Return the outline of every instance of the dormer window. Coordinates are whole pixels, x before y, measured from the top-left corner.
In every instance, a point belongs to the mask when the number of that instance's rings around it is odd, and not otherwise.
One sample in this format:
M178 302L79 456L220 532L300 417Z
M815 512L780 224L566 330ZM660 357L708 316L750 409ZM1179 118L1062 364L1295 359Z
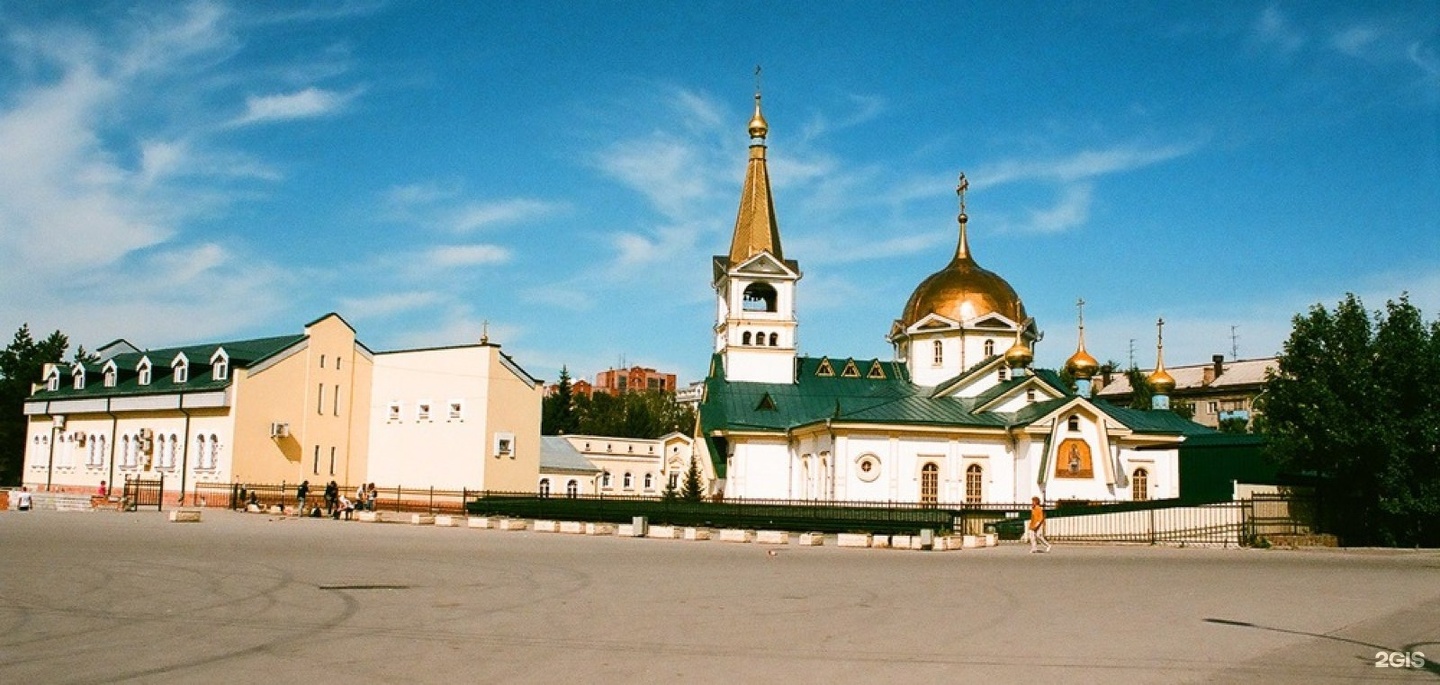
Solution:
M943 343L939 340L933 341L933 366L938 367L943 366Z
M144 386L150 385L152 378L152 366L148 359L143 359L137 367L137 381L139 385Z
M1078 415L1073 415L1068 418L1067 426L1069 431L1080 431L1080 420Z
M73 384L73 389L78 390L83 390L85 387L85 375L83 367L77 366L72 373Z
M212 367L212 380L221 381L228 379L229 365L229 361L228 354L222 349L217 349L210 359Z
M49 391L54 391L58 390L59 384L59 374L58 370L53 372L47 377L46 384L46 389Z
M103 376L103 386L109 388L116 387L118 379L118 371L113 365L109 365L104 369Z
M188 361L183 354L175 359L172 363L173 379L176 384L188 382Z

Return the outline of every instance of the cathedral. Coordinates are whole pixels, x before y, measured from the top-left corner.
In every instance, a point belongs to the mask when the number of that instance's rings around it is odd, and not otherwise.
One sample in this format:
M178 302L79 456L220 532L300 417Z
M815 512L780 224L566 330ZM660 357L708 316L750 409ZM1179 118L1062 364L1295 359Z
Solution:
M954 506L1066 500L1098 502L1178 498L1178 444L1189 434L1211 431L1169 412L1165 397L1172 386L1161 359L1150 379L1156 390L1155 409L1142 412L1091 398L1090 383L1100 366L1084 347L1083 311L1076 350L1065 364L1073 388L1055 371L1033 368L1033 348L1042 336L1011 284L978 264L968 244L964 175L959 180L958 242L949 263L917 285L887 333L894 350L893 360L798 355L796 305L802 273L798 261L784 254L767 171L767 126L758 92L749 126L749 157L729 253L713 257L712 284L717 294L714 350L701 398L698 452L708 453L716 493L730 499L904 502Z

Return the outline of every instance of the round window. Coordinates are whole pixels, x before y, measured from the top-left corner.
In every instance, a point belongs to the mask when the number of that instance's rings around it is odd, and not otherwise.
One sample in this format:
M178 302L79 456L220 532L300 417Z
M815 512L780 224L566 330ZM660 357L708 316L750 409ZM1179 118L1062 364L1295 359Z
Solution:
M860 480L866 482L873 482L880 476L880 461L873 455L867 454L860 457L857 461L857 475Z

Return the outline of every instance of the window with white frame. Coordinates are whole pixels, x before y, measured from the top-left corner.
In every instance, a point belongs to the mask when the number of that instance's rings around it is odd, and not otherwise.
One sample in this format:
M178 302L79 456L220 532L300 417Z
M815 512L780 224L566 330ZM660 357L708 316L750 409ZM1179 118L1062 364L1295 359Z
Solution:
M550 493L551 485L549 478L542 478L539 482L539 493L540 497L549 497Z
M203 470L207 469L206 463L207 445L207 437L203 434L196 437L196 456L197 454L196 467L197 470Z
M496 458L507 456L513 459L515 447L515 437L513 433L496 433L494 440L494 450Z
M943 344L941 340L933 341L933 366L939 367L943 365Z
M173 378L175 383L184 383L188 382L188 362L182 357L175 360L172 364Z
M429 400L424 400L417 403L416 416L416 421L430 421L431 417L431 404Z
M402 407L400 402L389 402L387 409L387 422L397 422L401 420Z
M989 356L993 356L995 353L995 341L987 339L984 343L983 350L983 354L988 357Z
M137 368L137 383L142 386L147 386L151 383L152 377L152 367L150 362L146 359L141 361Z
M1008 368L1002 365L998 369L997 374L999 382L1004 382L1008 380L1009 376L1009 372Z
M46 389L50 391L58 390L59 384L59 371L55 371L47 378L46 385Z
M218 467L218 460L220 449L218 438L215 434L211 434L209 438L209 451L208 468L213 470Z
M85 386L85 376L83 368L77 366L75 370L72 374L72 381L73 389L78 390L83 390Z
M212 369L212 380L221 381L228 379L229 363L228 355L221 348L211 357Z
M131 452L131 439L129 435L122 436L120 467L127 468L131 466L132 453Z
M452 400L448 402L448 420L453 421L463 421L463 414L464 404L462 400Z
M112 388L116 386L118 377L117 369L111 365L104 370L103 379L103 387Z
M577 481L571 478L566 485L566 496L570 498L574 498L578 496L579 490L579 486Z
M623 489L629 490L633 488L633 473L626 471L623 476L622 485Z
M644 489L648 490L653 489L653 474L647 472L644 477Z
M612 487L612 474L607 470L602 472L602 476L601 481L602 487L607 488Z

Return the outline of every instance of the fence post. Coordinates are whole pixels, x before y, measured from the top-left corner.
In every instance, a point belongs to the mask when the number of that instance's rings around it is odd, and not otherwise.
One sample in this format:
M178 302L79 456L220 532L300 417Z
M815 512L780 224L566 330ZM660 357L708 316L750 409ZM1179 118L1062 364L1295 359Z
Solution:
M1153 545L1156 543L1155 522L1155 508L1149 508L1149 525L1148 529L1149 533L1149 544Z
M429 489L429 496L428 513L433 516L434 513L434 488L432 484Z
M396 493L395 512L400 514L401 508L400 504L401 502L401 486L397 484L396 489Z

